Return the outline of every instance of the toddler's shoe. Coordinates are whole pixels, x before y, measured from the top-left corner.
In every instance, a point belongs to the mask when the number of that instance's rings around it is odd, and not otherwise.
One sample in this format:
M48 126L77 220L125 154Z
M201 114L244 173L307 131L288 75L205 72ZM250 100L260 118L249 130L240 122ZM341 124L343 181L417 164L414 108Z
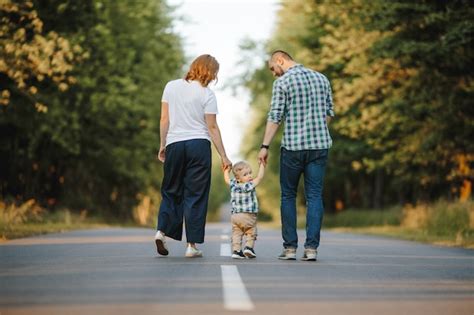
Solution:
M168 247L167 247L164 233L158 230L155 235L155 242L158 254L165 256L166 256L169 254Z
M191 246L187 246L186 252L185 253L185 257L192 258L198 257L202 257L202 251L196 248Z
M246 257L241 250L239 251L234 250L231 256L234 259L245 259Z
M254 249L250 247L246 246L243 252L244 255L248 258L256 258L256 255Z

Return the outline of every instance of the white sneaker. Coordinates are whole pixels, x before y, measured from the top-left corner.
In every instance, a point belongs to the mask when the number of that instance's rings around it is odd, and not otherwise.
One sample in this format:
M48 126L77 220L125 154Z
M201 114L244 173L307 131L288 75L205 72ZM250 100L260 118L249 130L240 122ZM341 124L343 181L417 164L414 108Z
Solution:
M169 254L168 247L167 247L164 233L158 230L155 235L155 242L158 254L165 256L166 256Z
M317 259L317 250L315 249L311 249L309 248L304 250L304 254L301 260L306 261L316 261Z
M185 257L193 258L196 257L202 257L202 251L198 249L191 246L187 246L186 253L185 252Z
M246 257L242 251L241 250L239 251L233 251L232 255L230 256L234 259L245 259Z
M284 248L282 252L278 257L278 259L283 260L296 260L296 248Z

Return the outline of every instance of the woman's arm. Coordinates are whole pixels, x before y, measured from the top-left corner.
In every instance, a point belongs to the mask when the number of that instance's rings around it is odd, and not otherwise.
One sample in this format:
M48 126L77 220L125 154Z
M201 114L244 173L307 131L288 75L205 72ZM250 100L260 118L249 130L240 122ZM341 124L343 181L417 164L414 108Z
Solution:
M166 143L166 139L169 127L169 106L167 102L162 102L161 112L160 125L160 147L158 155L158 159L162 162L166 161L165 160Z
M223 144L219 127L217 123L216 116L216 114L205 114L205 117L211 139L217 150L219 155L220 155L222 162L222 167L224 168L231 167L232 163L231 162L228 158Z

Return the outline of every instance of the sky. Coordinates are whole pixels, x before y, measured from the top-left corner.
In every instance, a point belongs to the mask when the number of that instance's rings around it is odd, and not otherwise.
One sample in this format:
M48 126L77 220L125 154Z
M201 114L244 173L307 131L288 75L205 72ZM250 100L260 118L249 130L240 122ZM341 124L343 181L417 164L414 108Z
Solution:
M234 163L243 158L238 152L246 124L246 115L249 111L249 95L244 91L239 91L238 95L234 95L228 86L234 83L236 76L243 71L237 65L240 59L239 50L239 45L243 39L248 38L260 42L266 41L272 34L276 20L276 13L279 7L279 0L166 0L169 5L178 6L172 15L175 17L174 30L183 40L184 51L190 62L196 57L202 54L211 54L218 60L220 67L217 84L211 83L209 87L216 92L219 112L217 119L222 135L225 148L230 159Z

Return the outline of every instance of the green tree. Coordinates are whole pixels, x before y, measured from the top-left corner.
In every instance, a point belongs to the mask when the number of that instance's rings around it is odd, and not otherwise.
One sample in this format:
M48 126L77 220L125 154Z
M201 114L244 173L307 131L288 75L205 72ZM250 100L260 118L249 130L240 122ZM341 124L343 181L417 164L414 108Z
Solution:
M474 157L472 144L473 132L472 85L473 35L473 5L468 1L368 1L362 0L340 1L312 1L295 0L282 2L275 33L262 49L268 53L275 49L288 50L297 61L328 76L333 86L336 118L330 126L334 142L330 155L325 187L325 203L328 210L346 207L375 207L398 202L414 202L420 199L431 200L441 197L456 197L461 189L466 197L473 178L472 166ZM244 76L244 82L252 94L252 110L255 120L250 127L249 134L262 134L270 101L272 78L267 74L266 65ZM264 199L276 200L277 184L273 182ZM276 158L279 143L277 138L270 154ZM247 51L257 51L257 55L261 54L258 47L247 45ZM278 174L277 168L270 166L271 177ZM254 151L260 143L251 143ZM302 197L299 204L305 205ZM246 146L243 152L250 152Z
M17 195L21 199L34 197L51 206L57 205L109 214L119 217L130 217L133 206L138 203L137 196L143 196L150 187L159 187L161 168L155 158L159 142L159 125L161 92L167 81L178 76L184 59L179 37L172 31L168 5L163 1L85 1L49 0L51 1L33 1L46 33L53 31L66 38L74 45L81 46L87 58L75 64L71 71L76 81L63 93L59 93L46 84L38 89L38 99L48 106L48 113L40 118L34 114L8 108L2 113L5 124L10 126L11 133L1 140L7 144L20 143L18 147L6 154L12 158L8 164L8 180L4 180L3 195ZM22 174L23 182L19 185L18 174Z

